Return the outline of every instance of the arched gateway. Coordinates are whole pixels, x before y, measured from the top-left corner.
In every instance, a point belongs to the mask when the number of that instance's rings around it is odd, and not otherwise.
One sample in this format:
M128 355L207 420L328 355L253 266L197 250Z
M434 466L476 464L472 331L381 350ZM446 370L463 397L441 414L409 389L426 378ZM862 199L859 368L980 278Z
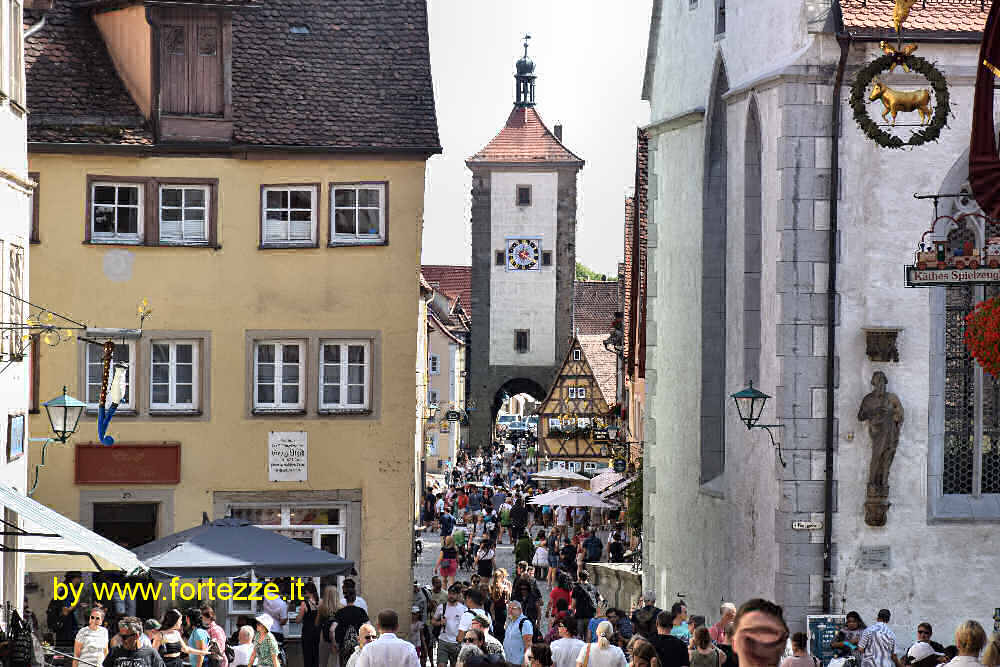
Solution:
M534 63L527 57L527 41L524 56L516 62L516 101L506 123L493 140L465 162L472 172L472 243L471 302L473 327L470 351L470 446L476 448L488 442L503 387L530 394L549 388L569 347L572 334L572 316L575 267L576 179L585 162L562 145L560 125L554 135L544 124L534 106Z

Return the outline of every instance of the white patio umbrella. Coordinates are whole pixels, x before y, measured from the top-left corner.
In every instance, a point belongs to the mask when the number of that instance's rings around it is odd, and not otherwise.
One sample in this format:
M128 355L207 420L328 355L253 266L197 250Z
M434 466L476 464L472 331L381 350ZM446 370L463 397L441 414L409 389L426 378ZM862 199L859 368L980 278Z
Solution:
M597 494L578 487L571 487L554 491L531 498L529 502L536 505L547 505L567 507L579 507L610 508L617 507L616 503L606 501Z

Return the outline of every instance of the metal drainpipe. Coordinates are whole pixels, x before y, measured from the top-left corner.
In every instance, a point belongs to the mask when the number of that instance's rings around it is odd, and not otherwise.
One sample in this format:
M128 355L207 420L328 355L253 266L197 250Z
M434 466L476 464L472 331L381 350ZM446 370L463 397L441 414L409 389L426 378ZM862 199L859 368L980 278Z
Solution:
M47 14L43 14L40 20L38 21L25 31L23 37L25 40L32 36L44 27L46 23L46 18Z
M828 339L827 344L826 428L824 527L823 613L832 612L833 585L832 572L833 557L832 552L832 520L834 497L834 390L837 297L838 223L839 161L839 141L842 105L841 92L848 53L851 39L849 33L837 33L837 40L841 50L833 91L832 116L829 237L829 262L827 296Z

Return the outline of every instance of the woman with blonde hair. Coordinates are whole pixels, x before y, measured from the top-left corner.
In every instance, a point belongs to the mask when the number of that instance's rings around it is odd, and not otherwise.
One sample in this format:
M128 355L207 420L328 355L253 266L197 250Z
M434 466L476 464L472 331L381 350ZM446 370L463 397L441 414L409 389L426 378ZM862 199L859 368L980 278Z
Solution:
M450 535L445 537L433 573L438 574L442 577L444 586L442 587L446 590L454 583L458 568L458 549L455 544L454 538Z
M979 658L981 652L986 643L986 635L982 626L974 620L967 620L958 627L955 632L955 644L958 650L958 655L947 664L957 667L982 667L983 663L980 663Z
M986 667L998 667L1000 664L1000 632L994 632L991 637L982 656L981 662Z
M596 628L596 641L585 645L580 650L576 663L577 667L628 667L623 651L618 646L612 645L611 640L614 630L610 622L602 621Z
M494 624L493 628L504 628L506 624L507 611L506 607L511 598L511 587L508 581L508 572L503 568L498 568L493 572L488 589L488 598L490 607L487 611L491 614Z
M316 623L319 628L319 638L318 657L319 667L327 667L332 657L334 667L339 667L339 656L334 650L334 646L331 641L334 629L334 617L339 608L339 592L335 585L328 585L323 588L323 594L317 609Z

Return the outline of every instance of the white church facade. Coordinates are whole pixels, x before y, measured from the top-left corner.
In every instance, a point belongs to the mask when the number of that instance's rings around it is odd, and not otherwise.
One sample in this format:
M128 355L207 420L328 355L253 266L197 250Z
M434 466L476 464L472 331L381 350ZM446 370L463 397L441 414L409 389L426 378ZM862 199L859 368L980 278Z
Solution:
M880 608L889 608L902 648L913 642L918 621L932 622L937 640L950 645L955 627L969 617L991 629L1000 596L1000 384L970 360L962 342L963 316L993 287L906 288L904 269L934 218L934 201L913 196L967 194L968 150L979 42L989 3L916 3L904 38L947 77L952 114L938 141L902 150L879 147L857 127L847 98L858 69L881 55L880 40L893 39L892 0L654 0L643 94L650 103L647 382L644 464L643 587L655 589L661 608L683 595L691 611L718 621L719 602L765 596L783 605L792 631L804 629L807 614L858 612L870 623ZM900 404L898 445L888 473L884 526L869 498L873 418L861 422L860 407L882 376ZM759 423L769 424L784 463L763 429L746 429L730 396L749 383L771 396ZM883 77L888 86L908 90L927 83L917 75L898 70ZM941 214L976 208L970 197L941 196L937 201ZM868 111L879 123L882 104L875 102ZM916 113L901 115L900 124L920 122Z

